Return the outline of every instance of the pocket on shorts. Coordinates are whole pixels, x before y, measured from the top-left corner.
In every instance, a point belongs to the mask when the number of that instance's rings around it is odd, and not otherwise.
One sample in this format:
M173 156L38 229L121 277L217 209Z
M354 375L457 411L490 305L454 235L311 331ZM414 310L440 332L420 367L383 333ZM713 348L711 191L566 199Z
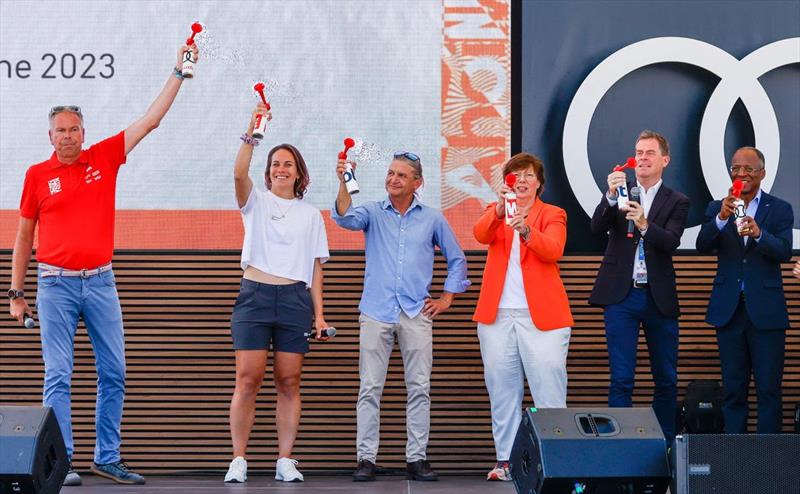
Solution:
M240 283L240 291L235 301L234 307L238 307L244 304L253 299L256 291L256 283L252 282L248 280L242 279Z
M295 286L295 290L298 300L305 309L311 311L313 308L313 303L310 292L309 290L305 288L305 283L297 283Z

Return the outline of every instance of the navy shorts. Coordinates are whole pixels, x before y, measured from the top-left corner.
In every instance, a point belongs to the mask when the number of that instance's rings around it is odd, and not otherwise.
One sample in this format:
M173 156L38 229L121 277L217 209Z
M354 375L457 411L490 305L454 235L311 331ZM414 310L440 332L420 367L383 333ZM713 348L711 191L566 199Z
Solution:
M273 285L242 279L240 291L233 310L231 330L235 350L269 350L294 353L305 353L309 352L308 334L312 331L313 309L311 295L303 282L286 285Z

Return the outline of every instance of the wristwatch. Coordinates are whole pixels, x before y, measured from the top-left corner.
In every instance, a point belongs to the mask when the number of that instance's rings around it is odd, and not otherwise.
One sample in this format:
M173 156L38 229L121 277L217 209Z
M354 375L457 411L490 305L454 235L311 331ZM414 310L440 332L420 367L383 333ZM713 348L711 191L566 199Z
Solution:
M8 290L7 295L8 293L8 299L10 300L14 300L18 298L23 298L25 294L23 290L16 290L12 288Z

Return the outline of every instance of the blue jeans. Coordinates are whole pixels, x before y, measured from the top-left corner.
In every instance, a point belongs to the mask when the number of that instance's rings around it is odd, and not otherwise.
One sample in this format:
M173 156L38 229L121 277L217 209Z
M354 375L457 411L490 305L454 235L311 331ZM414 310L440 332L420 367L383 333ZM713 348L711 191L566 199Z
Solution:
M98 465L120 461L119 451L121 440L120 430L125 388L125 365L122 315L113 272L108 271L87 278L58 276L39 277L36 303L41 329L42 350L45 367L44 394L43 403L53 408L64 439L69 457L73 455L73 442L71 422L71 381L73 370L74 339L79 319L83 317L94 351L97 374L96 429L96 442L94 460Z
M609 356L610 376L609 396L608 401L609 407L631 407L635 378L637 347L640 323L643 327L649 353L651 369L655 387L652 406L669 445L675 436L675 427L677 396L678 319L663 316L658 310L648 289L631 288L625 299L617 304L605 306L604 317Z

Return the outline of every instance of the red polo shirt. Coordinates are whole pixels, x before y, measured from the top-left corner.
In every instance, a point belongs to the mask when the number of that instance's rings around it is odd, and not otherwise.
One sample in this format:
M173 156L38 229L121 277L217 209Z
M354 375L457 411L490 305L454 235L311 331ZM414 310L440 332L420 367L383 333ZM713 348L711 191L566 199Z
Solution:
M123 131L82 151L77 161L71 164L62 164L54 152L50 159L30 167L26 174L20 206L20 216L39 221L39 242L36 257L39 262L74 270L95 268L111 262L113 252L116 180L119 168L126 161Z

